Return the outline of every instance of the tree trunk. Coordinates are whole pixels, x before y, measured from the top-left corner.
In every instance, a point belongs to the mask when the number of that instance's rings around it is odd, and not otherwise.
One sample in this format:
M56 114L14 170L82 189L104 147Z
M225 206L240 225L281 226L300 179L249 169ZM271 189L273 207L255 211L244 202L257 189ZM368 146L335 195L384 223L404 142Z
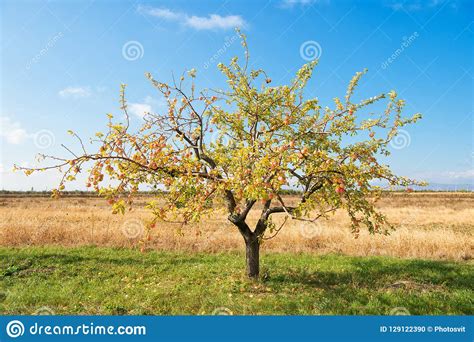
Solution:
M245 239L246 247L246 268L248 277L257 279L259 275L259 248L260 246L258 237L253 234L249 238Z

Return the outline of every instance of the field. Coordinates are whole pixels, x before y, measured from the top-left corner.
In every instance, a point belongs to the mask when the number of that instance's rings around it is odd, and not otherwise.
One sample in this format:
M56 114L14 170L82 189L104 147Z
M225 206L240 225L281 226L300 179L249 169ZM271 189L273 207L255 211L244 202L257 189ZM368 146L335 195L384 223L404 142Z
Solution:
M372 236L364 232L355 240L348 227L349 221L345 212L338 212L328 220L320 220L314 226L297 221L289 222L275 238L265 241L264 250L268 252L315 253L319 254L334 253L356 256L369 256L380 255L404 258L414 258L452 260L471 260L474 256L474 193L393 193L380 200L379 207L398 228L389 236ZM142 223L151 217L143 206L147 198L137 200L137 208L124 216L111 214L111 209L103 199L87 197L72 197L53 200L46 197L0 197L0 246L41 246L45 245L78 246L135 247L144 232ZM243 240L235 228L227 221L225 212L216 210L215 214L202 222L180 229L180 225L167 223L159 224L150 232L151 240L146 243L146 249L186 252L208 252L241 251L243 247ZM258 208L249 214L250 222L257 222ZM280 214L275 221L278 225L284 217Z
M43 310L64 314L210 314L214 313L253 314L380 314L399 313L422 314L473 314L474 193L393 193L385 196L379 203L380 208L399 228L389 236L370 236L364 233L356 240L349 231L347 219L341 211L316 225L306 225L292 221L274 238L265 242L262 248L262 279L258 283L247 280L244 274L243 242L234 228L226 221L225 214L218 210L203 222L183 228L172 224L159 225L151 231L151 239L142 244L143 223L149 217L143 206L147 198L140 199L137 208L125 216L112 215L104 200L88 197L69 197L57 200L40 197L6 196L0 197L0 314L29 314ZM252 212L252 219L256 220L257 212Z

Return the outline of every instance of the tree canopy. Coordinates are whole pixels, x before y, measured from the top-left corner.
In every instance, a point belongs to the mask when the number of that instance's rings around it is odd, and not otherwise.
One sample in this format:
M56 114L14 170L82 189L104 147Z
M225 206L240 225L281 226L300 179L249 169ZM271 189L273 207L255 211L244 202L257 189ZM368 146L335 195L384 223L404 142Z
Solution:
M89 167L87 185L109 201L116 213L124 213L133 203L134 196L142 185L159 186L165 191L164 201L152 200L146 205L152 211L151 228L159 221L178 221L184 224L196 222L219 206L226 208L229 220L236 225L246 241L259 241L266 231L279 230L271 221L272 214L282 213L289 219L313 221L341 208L350 216L352 229L356 236L364 225L372 233L386 233L391 227L382 213L378 212L374 204L381 191L381 187L374 185L374 181L381 181L392 187L419 184L413 180L395 175L389 166L381 163L379 158L390 155L389 143L403 126L418 121L420 113L408 118L401 117L405 102L398 98L395 91L379 94L362 101L353 102L352 96L361 78L367 71L357 72L350 81L344 98L334 98L334 105L323 107L317 97L309 98L304 92L316 66L317 59L302 66L288 85L275 85L263 69L249 69L249 55L245 36L239 32L245 52L242 62L235 56L228 65L218 64L218 68L226 78L227 89L196 90L195 81L198 72L193 68L169 84L158 81L150 72L145 75L167 102L167 111L162 113L147 113L140 129L132 132L125 93L126 85L121 86L120 100L125 119L117 120L109 113L107 131L97 133L93 140L101 146L98 151L90 153L77 133L70 131L79 141L81 153L72 152L72 158L42 156L54 160L57 164L38 169L23 169L28 174L40 170L59 168L63 171L63 177L53 195L58 197L68 181L73 181L85 167ZM263 204L259 221L253 230L247 225L246 219L249 212L259 201ZM360 115L366 107L381 101L386 101L386 108L377 115ZM289 205L282 194L283 189L301 189L297 204Z

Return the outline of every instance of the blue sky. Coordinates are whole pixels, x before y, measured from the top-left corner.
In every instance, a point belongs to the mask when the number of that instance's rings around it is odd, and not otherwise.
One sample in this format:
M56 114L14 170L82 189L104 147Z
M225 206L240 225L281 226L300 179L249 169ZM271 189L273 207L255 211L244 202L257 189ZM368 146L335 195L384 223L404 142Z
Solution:
M60 143L75 147L66 130L71 129L88 138L106 125L106 113L119 113L118 97L120 84L127 83L127 97L132 110L134 124L140 124L140 116L146 110L163 110L163 102L143 75L147 70L161 80L170 81L172 72L178 74L192 68L198 69L198 85L202 87L222 87L224 79L215 68L218 62L227 62L235 55L241 55L242 50L233 28L239 25L248 38L252 63L265 69L276 84L289 82L297 69L309 59L319 57L320 61L308 90L308 96L318 96L323 105L331 105L332 97L344 95L348 82L356 71L369 69L357 92L358 98L365 98L394 89L407 101L406 115L422 112L424 118L419 124L407 128L402 140L392 147L391 166L400 174L439 183L474 183L473 112L473 1L337 1L331 0L243 1L39 1L4 1L0 3L1 17L1 132L0 189L49 189L57 185L57 176L53 173L27 177L11 172L12 164L35 165L36 153L67 155ZM79 182L75 187L84 188Z

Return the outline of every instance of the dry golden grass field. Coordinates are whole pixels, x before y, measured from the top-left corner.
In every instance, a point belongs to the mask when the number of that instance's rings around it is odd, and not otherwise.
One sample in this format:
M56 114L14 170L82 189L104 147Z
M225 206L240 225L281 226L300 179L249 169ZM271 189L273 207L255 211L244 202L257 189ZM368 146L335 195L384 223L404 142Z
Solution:
M474 193L418 193L388 193L378 204L381 209L398 228L388 236L372 236L363 231L356 240L350 232L347 216L342 212L337 212L328 220L322 220L313 225L297 221L289 221L283 229L275 238L264 242L263 251L281 252L336 253L355 256L384 255L405 258L460 260L471 260L474 255ZM79 246L87 245L128 247L139 246L143 226L141 222L151 217L144 207L147 198L138 199L136 208L124 216L111 214L110 208L103 199L87 197L67 197L55 200L46 197L2 196L0 200L0 246L31 246L46 245ZM190 225L181 230L179 225L166 223L157 225L151 232L151 239L145 242L145 249L193 252L214 252L243 250L243 241L237 231L227 220L224 212L216 210L215 214L198 224ZM256 222L258 206L250 216L251 222ZM283 216L275 216L275 223L282 222Z

